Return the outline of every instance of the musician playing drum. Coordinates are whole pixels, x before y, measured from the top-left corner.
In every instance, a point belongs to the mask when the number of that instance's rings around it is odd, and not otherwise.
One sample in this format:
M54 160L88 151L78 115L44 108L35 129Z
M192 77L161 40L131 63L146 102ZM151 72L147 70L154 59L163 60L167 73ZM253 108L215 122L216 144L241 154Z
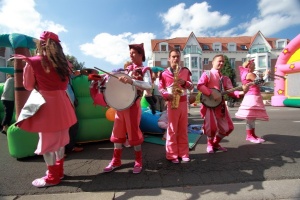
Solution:
M227 136L233 131L234 127L229 113L225 104L224 99L221 99L221 104L214 108L210 108L206 106L202 103L200 109L200 113L202 118L204 118L204 123L203 125L204 133L207 137L207 153L213 153L218 150L225 152L228 150L219 144L222 139ZM213 89L216 89L220 91L224 91L233 88L230 78L221 74L221 70L224 65L224 55L220 54L215 56L212 61L212 69L203 73L199 80L197 85L197 89L205 95L209 96L211 95L214 100L218 101L223 96L217 95ZM238 98L245 92L242 91L235 91L227 95ZM247 87L243 85L243 90L247 90Z
M117 110L115 116L114 125L110 141L114 143L114 148L113 157L111 161L108 166L104 168L103 172L111 172L116 168L121 166L122 145L126 140L126 134L128 134L128 141L130 145L134 147L135 157L135 162L133 170L133 173L140 173L142 170L142 154L141 145L144 139L141 131L139 127L141 118L141 106L140 101L144 90L148 90L152 88L151 81L151 76L150 72L147 68L142 65L145 60L145 54L144 50L143 43L139 44L133 44L129 45L130 55L131 60L132 64L127 67L128 75L130 76L118 76L118 80L126 84L130 84L136 87L137 92L137 96L135 101L130 107L123 110Z

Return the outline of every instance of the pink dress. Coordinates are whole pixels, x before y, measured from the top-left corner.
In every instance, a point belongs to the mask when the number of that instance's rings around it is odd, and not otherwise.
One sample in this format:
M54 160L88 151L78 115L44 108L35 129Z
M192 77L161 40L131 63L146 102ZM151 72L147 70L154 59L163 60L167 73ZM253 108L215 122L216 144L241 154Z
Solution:
M27 64L24 69L23 80L24 88L30 91L36 87L46 101L46 103L41 106L39 110L30 117L16 123L18 127L29 132L39 132L40 136L39 144L35 153L41 154L54 151L61 147L65 146L69 141L68 131L69 127L76 123L77 120L74 109L69 98L68 97L66 92L68 81L66 77L66 81L62 81L52 66L50 68L50 72L46 73L41 65L41 59L39 55L34 57L26 58Z
M250 85L249 90L245 95L241 104L236 114L235 113L236 118L242 119L259 120L268 121L269 119L263 101L260 91L259 86L257 85ZM252 82L252 80L246 80L246 75L247 77L248 72L247 68L241 67L240 66L240 71L241 75L242 83L245 84Z

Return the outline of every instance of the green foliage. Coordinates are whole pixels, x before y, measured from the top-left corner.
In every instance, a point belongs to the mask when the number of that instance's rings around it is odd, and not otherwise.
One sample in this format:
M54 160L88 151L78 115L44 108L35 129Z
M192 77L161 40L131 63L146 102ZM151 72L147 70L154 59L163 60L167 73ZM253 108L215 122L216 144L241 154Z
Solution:
M74 68L74 70L80 70L86 67L83 65L86 63L82 62L84 63L78 62L78 61L75 57L70 55L66 55L66 58L73 64Z
M223 56L225 57L225 61L224 66L221 70L221 73L224 75L229 77L231 81L233 86L236 87L236 79L235 81L236 77L235 71L232 67L227 56Z
M224 75L229 77L232 83L233 87L236 87L237 86L236 81L236 76L235 71L232 67L227 56L224 56L225 59L224 66L221 70L221 73ZM225 95L224 98L226 101L232 98L227 95Z

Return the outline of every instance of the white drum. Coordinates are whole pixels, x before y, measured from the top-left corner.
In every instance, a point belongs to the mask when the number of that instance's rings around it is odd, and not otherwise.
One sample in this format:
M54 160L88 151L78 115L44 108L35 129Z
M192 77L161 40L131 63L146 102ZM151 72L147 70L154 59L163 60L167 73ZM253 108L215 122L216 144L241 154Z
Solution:
M106 83L105 82L104 98L107 105L117 110L124 110L128 108L135 102L137 95L136 87L130 84L125 84L120 81L117 78L110 76L109 77ZM123 76L128 76L129 78L129 75L122 73L115 73L114 75L118 77Z

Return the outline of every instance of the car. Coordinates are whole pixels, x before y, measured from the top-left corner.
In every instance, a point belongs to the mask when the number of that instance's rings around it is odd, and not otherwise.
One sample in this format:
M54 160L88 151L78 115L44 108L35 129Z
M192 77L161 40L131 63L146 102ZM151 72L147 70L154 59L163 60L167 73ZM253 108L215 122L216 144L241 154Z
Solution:
M266 86L260 86L260 92L271 92L269 93L274 92L274 88Z

